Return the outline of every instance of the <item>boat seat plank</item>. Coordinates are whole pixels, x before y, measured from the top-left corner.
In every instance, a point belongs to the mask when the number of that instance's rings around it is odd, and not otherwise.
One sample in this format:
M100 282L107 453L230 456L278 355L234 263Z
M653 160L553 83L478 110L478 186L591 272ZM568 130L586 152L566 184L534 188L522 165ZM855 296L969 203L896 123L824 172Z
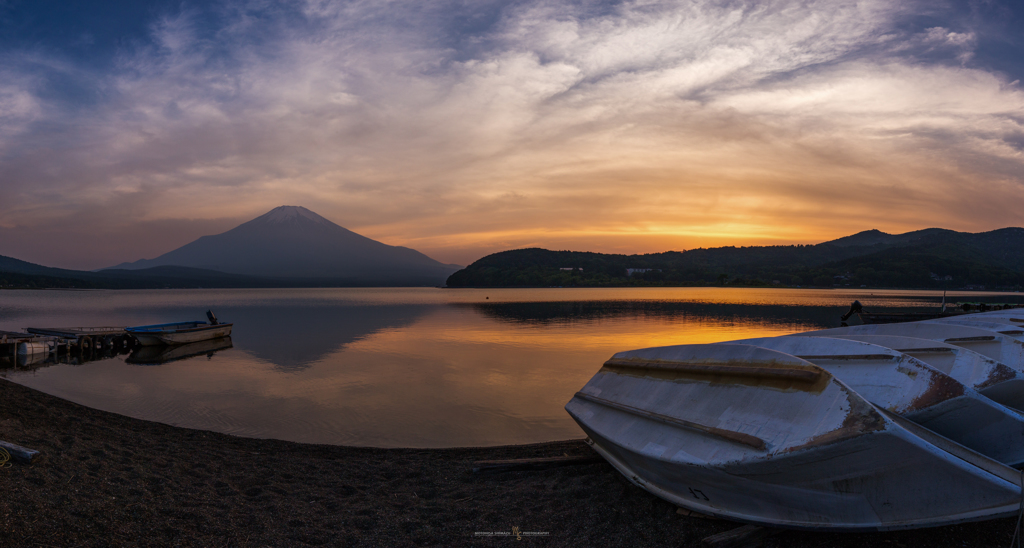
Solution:
M581 392L576 392L575 397L610 408L670 425L709 434L733 442L745 445L759 450L767 448L766 442L762 439L749 434L704 425L630 406Z

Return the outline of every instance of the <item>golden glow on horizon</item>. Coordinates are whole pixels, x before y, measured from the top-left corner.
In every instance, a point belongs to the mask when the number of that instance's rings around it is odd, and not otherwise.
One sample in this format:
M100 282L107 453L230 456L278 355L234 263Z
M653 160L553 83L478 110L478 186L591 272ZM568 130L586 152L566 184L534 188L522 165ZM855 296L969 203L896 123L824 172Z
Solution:
M371 227L357 232L389 244L414 248L436 259L449 263L468 264L488 254L507 250L536 247L548 249L623 254L628 255L732 246L813 245L877 227L865 226L847 229L836 227L827 231L817 226L781 226L776 224L759 226L733 226L718 232L702 232L690 229L678 228L661 231L626 230L619 232L604 230L585 231L579 230L554 232L542 230L504 231L469 233L439 237L404 238L399 236L406 227ZM921 227L899 227L887 230L894 233L907 232Z
M492 27L455 47L437 37L466 31L443 15L411 26L358 2L341 11L327 4L303 13L315 29L276 20L273 34L234 20L214 38L199 39L200 26L188 12L166 17L150 28L151 46L125 51L109 72L88 75L87 81L111 82L103 100L74 110L53 102L38 82L81 79L83 72L35 51L4 69L0 93L0 148L3 152L0 253L57 267L94 268L160 255L206 234L221 232L281 205L301 205L351 230L389 244L410 246L444 262L465 264L493 252L526 246L628 254L731 245L813 244L869 229L898 233L933 227L978 232L1022 224L1024 95L1019 82L972 59L980 50L974 31L937 26L915 30L905 19L926 4L786 0L766 5L701 0L682 3L623 3L608 11L548 2L511 3ZM55 78L33 73L46 64Z

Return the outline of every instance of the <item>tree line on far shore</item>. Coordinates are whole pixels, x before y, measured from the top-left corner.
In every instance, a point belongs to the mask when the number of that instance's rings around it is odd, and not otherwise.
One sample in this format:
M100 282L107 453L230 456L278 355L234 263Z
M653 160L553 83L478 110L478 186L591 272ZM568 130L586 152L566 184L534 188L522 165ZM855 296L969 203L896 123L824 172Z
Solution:
M548 250L536 248L506 251L487 256L450 276L447 282L448 287L601 287L692 286L884 287L897 288L1018 290L1024 285L1024 229L1006 229L976 235L929 228L917 238L884 237L875 231L817 245L730 247L637 255L628 255Z

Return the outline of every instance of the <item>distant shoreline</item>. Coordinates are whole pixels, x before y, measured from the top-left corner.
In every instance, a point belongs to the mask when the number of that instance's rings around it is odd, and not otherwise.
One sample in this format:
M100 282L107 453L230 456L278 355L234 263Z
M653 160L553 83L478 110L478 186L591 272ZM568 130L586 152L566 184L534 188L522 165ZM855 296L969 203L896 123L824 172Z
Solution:
M516 290L553 289L670 289L674 288L727 289L768 289L791 290L836 290L859 291L921 291L1005 295L1023 294L1022 290L1010 289L982 289L911 287L849 287L765 285L607 285L597 286L469 286L459 287L437 286L370 286L356 285L354 286L280 286L258 287L211 287L107 288L32 287L0 287L0 291L11 290L26 291L76 291L83 292L106 291L153 291L176 290L214 290L237 289L249 290L314 289L431 289L464 290L512 289Z
M978 293L1004 293L1009 294L1022 293L1022 290L1010 289L974 289L952 288L916 287L885 287L819 286L757 285L666 285L655 285L597 285L551 286L464 286L452 287L446 286L441 288L458 290L465 289L634 289L657 288L700 288L723 289L781 289L804 290L839 290L862 291L945 291L961 293L965 292Z

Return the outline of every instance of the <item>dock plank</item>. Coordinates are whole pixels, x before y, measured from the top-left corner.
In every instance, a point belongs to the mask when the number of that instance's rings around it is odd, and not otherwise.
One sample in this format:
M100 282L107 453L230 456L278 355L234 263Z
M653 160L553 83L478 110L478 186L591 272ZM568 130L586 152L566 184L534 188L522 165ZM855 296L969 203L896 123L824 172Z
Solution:
M126 326L103 326L101 327L54 327L48 328L30 327L26 329L30 334L47 335L68 338L77 338L81 336L91 336L122 335L126 333Z
M33 339L38 338L38 335L29 333L20 332L4 331L0 331L0 340L2 340L6 337L9 342L16 340L22 340Z

